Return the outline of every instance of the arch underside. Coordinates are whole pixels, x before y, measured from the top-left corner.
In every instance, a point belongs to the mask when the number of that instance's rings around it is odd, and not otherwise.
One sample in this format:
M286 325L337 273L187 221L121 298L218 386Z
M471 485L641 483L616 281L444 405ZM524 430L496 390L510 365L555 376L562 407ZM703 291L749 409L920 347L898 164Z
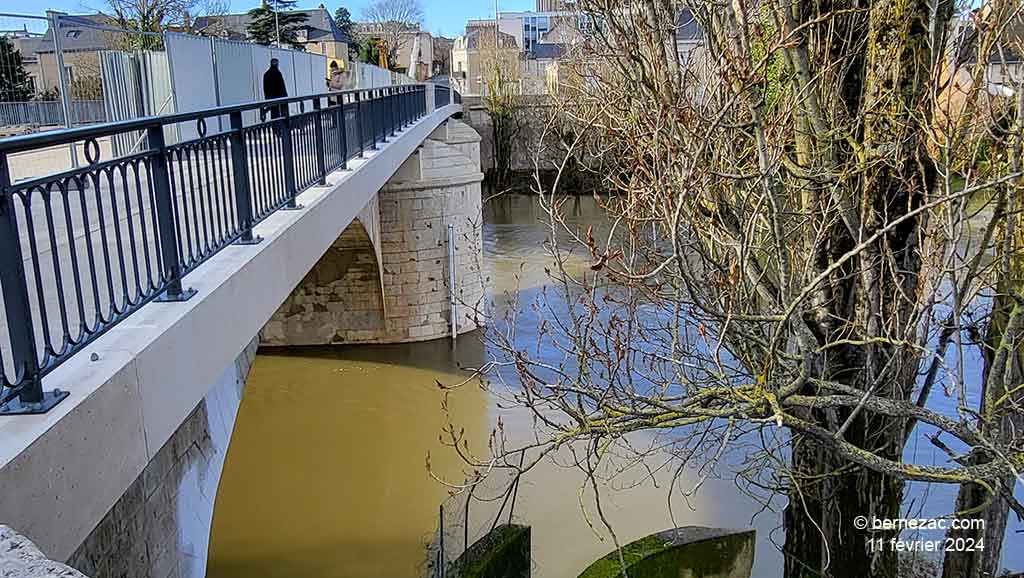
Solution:
M386 325L378 252L367 228L358 218L351 222L299 284L268 322L262 334L261 344L267 346L291 346L370 342L374 341L384 332Z

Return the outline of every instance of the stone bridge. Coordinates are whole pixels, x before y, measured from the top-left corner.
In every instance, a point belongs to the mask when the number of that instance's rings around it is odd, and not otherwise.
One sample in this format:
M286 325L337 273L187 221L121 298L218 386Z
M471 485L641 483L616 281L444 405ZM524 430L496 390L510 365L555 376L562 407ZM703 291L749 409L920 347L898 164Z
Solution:
M196 292L185 301L149 301L90 340L42 377L43 388L67 391L68 397L41 415L0 415L0 522L29 537L50 559L64 561L91 577L182 578L205 576L207 545L216 489L245 378L257 346L401 342L445 338L477 328L476 306L483 295L481 269L480 135L457 119L462 107L437 101L429 88L422 114L336 171L323 170L322 179L292 198L295 209L272 212L251 226L256 243L228 244L181 276L181 285ZM18 317L34 319L39 350L45 346L36 317L49 292L29 300L32 311L18 309L18 295L4 286L4 326L14 334ZM32 260L48 258L33 252L20 267L30 279ZM0 182L9 197L20 183ZM84 237L68 219L70 238ZM323 142L317 141L317 155L323 167ZM62 263L55 244L49 259ZM0 552L0 574L4 574L5 554ZM21 228L20 245L28 246Z

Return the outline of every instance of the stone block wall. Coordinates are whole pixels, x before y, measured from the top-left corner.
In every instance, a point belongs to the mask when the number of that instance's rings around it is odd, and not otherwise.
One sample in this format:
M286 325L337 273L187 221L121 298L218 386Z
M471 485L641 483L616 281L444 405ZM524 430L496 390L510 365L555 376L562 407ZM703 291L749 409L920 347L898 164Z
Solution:
M262 336L262 344L266 346L284 346L319 345L333 343L366 343L378 338L386 330L381 287L381 279L376 252L368 232L358 219L348 226L265 326Z
M479 135L464 123L452 120L439 127L403 165L359 217L377 225L365 228L358 221L350 225L265 326L262 344L269 346L413 342L447 337L451 334L449 286L448 224L454 227L457 330L460 334L477 328L482 321L480 313L484 291L482 275L482 215Z
M254 339L223 374L219 380L67 561L68 565L91 578L202 578L206 575L207 550L216 491L245 380L255 357L258 340Z
M455 252L457 328L460 333L476 329L480 321L476 313L481 306L483 288L481 276L482 262L481 195L479 183L456 182L435 188L395 187L381 191L382 240L381 247L386 310L388 315L388 340L393 342L418 341L450 336L448 223L454 226Z

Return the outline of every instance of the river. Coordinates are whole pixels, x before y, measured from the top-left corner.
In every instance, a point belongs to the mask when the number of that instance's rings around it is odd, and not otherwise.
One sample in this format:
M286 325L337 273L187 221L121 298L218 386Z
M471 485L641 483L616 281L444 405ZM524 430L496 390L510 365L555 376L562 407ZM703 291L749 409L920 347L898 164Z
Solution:
M421 575L425 544L431 540L438 522L438 506L449 493L430 473L458 482L466 469L453 450L438 440L446 421L437 382L452 384L466 380L467 368L480 366L488 353L478 333L461 336L454 350L448 341L398 345L273 350L259 353L249 375L216 499L208 571L209 578L407 578ZM674 499L674 521L668 516L666 473L661 471L640 484L642 472L633 472L610 481L602 491L603 506L620 541L625 542L677 524L756 529L758 534L754 578L780 576L782 559L775 544L783 540L778 513L761 510L761 504L740 491L729 476L708 479L686 503ZM546 463L529 473L516 497L515 518L531 525L535 578L571 578L614 546L602 527L591 529L580 508L581 473L561 464ZM507 305L507 294L533 294L547 283L543 269L552 260L544 246L549 233L534 198L511 195L490 202L485 210L484 251L489 293L499 311ZM532 433L531 421L523 413L501 408L501 397L471 383L450 394L446 409L477 450L482 449L500 413L508 437L525 441ZM602 219L593 199L570 200L572 219L584 224ZM530 328L544 312L523 307ZM484 505L471 516L477 526L490 513ZM593 497L584 491L582 499L592 515ZM684 474L683 484L696 484L696 474ZM531 341L528 331L519 335L525 344Z

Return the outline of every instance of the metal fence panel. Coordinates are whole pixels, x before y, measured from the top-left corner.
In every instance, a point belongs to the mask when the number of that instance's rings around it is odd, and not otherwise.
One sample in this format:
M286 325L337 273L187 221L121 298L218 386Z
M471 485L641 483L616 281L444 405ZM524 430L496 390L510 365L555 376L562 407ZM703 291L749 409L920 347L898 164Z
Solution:
M100 53L100 61L104 100L107 116L112 121L138 118L145 115L140 93L141 77L135 57L131 53L119 51L105 51ZM141 136L140 130L114 135L112 145L115 156L122 156L130 153Z
M167 33L166 38L166 47L171 70L171 79L174 86L175 100L177 112L191 112L217 107L216 81L213 56L209 39L200 37L174 33ZM199 134L197 126L193 123L186 123L179 126L180 137L183 141L197 138Z
M217 83L220 105L240 104L260 100L262 96L257 96L256 87L252 81L256 76L252 54L252 45L235 41L217 39L213 41L217 78ZM258 118L256 111L246 111L243 116L246 125L250 125L255 123ZM225 130L228 126L227 120L222 117L221 127Z
M50 126L64 124L63 114L60 101L30 101L26 102L0 102L0 126L27 125ZM106 116L102 99L92 101L72 101L71 106L72 122L76 124L87 124L105 122Z
M309 54L293 54L294 95L312 94L310 73Z
M167 52L163 51L143 51L137 53L140 70L144 83L142 87L142 98L146 116L153 116L169 114L177 112L171 78L170 65ZM177 143L176 132L169 128L164 132L168 144Z

